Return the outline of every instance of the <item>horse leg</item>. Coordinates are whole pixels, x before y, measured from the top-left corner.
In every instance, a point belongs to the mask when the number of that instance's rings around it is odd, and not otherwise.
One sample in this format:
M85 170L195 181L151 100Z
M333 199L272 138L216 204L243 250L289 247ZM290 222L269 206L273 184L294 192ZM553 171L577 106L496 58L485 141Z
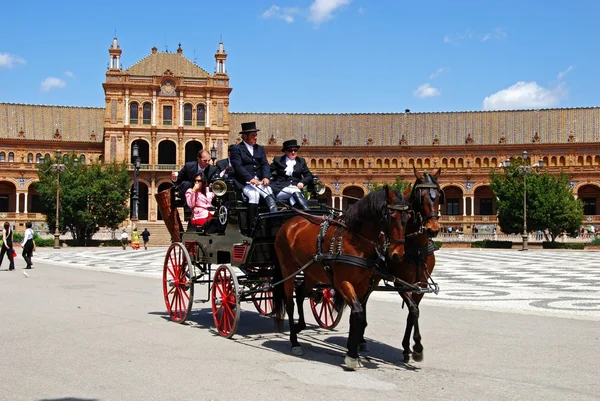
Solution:
M414 326L416 321L418 321L419 311L418 307L414 301L413 301L411 296L405 293L402 293L401 296L407 305L408 311L407 322L405 331L402 343L403 349L404 362L407 363L410 361L410 336Z
M305 281L296 287L296 301L298 312L299 318L297 323L295 324L296 328L296 333L300 332L306 328L305 318L304 315L303 304L305 297L305 290L306 278Z
M299 356L303 354L302 349L297 339L298 327L295 323L294 318L294 296L293 298L294 282L292 281L288 281L284 283L286 298L286 311L288 315L290 330L290 341L292 345L292 353Z
M359 352L363 352L365 353L369 351L369 348L366 340L364 337L364 330L361 336L358 348ZM367 320L366 311L366 307L368 299L369 299L369 293L365 298L365 299L361 304L364 312L365 326L365 330L368 325Z
M349 282L345 281L341 283L340 289L346 301L349 305L351 309L349 334L347 344L348 351L345 357L344 362L349 369L354 370L363 367L358 352L360 341L363 336L366 323L364 309L359 301L353 286Z
M422 297L422 293L418 295L416 295L414 300L416 305L417 310L417 314L414 320L414 327L413 338L414 342L413 351L413 360L419 362L423 360L423 347L421 341L421 336L419 326L419 318L420 314L418 308L418 306Z

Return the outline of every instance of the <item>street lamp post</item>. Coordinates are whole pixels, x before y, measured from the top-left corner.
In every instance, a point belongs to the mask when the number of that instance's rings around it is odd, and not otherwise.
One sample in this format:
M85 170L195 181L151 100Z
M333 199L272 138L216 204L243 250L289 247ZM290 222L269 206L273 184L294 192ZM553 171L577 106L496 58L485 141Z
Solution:
M132 147L132 162L134 169L134 178L132 200L132 221L138 221L139 192L139 181L138 177L140 165L139 150L138 144L134 143Z
M55 154L56 158L56 162L49 167L56 172L57 176L56 202L56 208L54 240L54 249L60 249L60 239L59 220L60 198L60 174L64 172L68 167L64 164L60 163L61 155L61 151L57 149ZM76 167L78 162L77 158L73 158L73 166Z
M524 201L523 210L523 231L521 235L522 237L522 251L528 250L528 242L527 219L527 190L526 177L533 172L533 168L539 167L543 167L544 163L542 160L532 166L527 164L528 160L528 155L527 151L523 151L522 155L524 163L523 165L518 166L517 170L523 177L524 190L523 197ZM501 163L501 167L507 168L510 167L510 160L506 160L505 162Z

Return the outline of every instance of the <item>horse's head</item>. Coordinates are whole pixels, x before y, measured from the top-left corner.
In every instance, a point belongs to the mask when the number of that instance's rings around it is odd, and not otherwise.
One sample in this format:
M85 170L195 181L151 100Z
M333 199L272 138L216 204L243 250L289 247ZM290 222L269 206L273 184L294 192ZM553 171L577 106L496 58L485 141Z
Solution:
M414 174L417 179L410 194L409 201L414 211L414 218L427 232L430 237L436 237L440 229L439 218L439 205L444 204L444 193L437 181L441 173L441 167L433 174L425 172L418 172L415 167Z
M390 190L387 185L383 187L387 198L385 211L386 221L385 232L386 240L388 244L386 257L396 262L402 262L405 252L405 236L407 223L411 219L412 213L409 209L407 200L410 193L410 187L403 194L397 191Z

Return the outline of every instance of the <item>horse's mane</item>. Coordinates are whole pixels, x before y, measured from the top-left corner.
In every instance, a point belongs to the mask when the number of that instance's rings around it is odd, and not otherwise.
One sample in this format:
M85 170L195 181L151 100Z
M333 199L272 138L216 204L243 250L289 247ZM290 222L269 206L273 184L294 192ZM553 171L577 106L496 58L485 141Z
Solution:
M345 223L349 230L356 231L366 221L374 221L379 222L384 217L387 204L387 198L385 189L380 189L370 193L349 208L344 216ZM396 197L396 205L404 204L404 196L398 191L390 190L389 191L394 193Z

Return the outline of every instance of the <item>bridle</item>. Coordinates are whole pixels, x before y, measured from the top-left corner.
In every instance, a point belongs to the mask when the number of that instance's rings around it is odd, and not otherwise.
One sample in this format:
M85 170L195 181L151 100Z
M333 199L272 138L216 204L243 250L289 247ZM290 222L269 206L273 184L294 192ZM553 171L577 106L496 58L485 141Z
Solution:
M410 200L415 210L419 209L422 203L422 190L429 190L430 197L434 200L439 196L439 204L443 204L445 199L444 193L439 184L432 178L432 183L417 183L413 188L410 196ZM423 233L425 229L425 225L428 220L440 217L437 209L426 215L417 210L413 217L420 228L415 232L406 234L407 237L417 236Z

